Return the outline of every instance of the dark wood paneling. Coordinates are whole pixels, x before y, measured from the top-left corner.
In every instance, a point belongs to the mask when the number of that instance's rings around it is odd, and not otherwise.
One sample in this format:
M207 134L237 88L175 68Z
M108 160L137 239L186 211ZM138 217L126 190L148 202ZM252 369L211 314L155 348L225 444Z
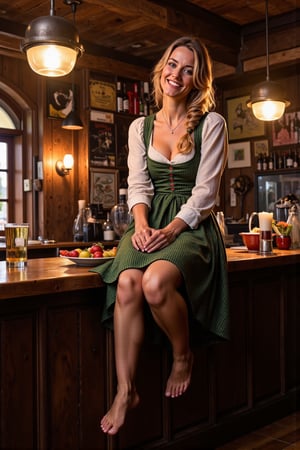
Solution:
M36 401L37 377L36 371L37 357L37 348L35 330L35 314L26 314L21 316L9 316L2 320L0 325L1 335L0 378L1 385L0 396L0 445L1 449L36 448L37 436L37 414L38 410Z

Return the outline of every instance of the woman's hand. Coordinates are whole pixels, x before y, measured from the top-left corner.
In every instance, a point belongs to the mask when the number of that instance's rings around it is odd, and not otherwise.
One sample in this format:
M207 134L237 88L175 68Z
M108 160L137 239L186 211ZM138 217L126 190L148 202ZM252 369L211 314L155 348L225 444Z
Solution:
M163 248L167 246L176 240L176 238L180 232L187 228L187 225L180 219L174 219L169 225L161 229L155 229L148 226L140 229L136 229L131 239L134 247L138 250L145 252L150 253Z
M158 230L148 227L139 231L135 231L131 239L133 244L134 248L141 251L150 253L154 251L165 247L171 243L175 241L176 237L175 233L171 232L172 231L165 229L158 229Z

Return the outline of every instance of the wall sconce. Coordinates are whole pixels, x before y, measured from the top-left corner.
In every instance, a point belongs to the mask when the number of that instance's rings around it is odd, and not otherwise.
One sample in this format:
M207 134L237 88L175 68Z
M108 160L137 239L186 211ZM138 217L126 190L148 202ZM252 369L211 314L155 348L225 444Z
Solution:
M65 154L62 162L61 160L56 161L55 168L58 175L63 176L68 175L74 164L74 160L72 154Z
M84 48L79 42L79 36L75 24L63 18L55 15L55 9L54 0L50 1L50 15L41 17L33 20L28 26L25 33L25 37L21 45L21 50L26 54L29 65L33 71L41 75L51 77L58 77L66 75L72 71L78 58L84 53ZM81 0L63 0L65 4L72 5L72 8L81 3Z
M265 5L266 38L266 71L267 69L266 81L260 83L252 88L251 97L247 102L247 106L252 109L254 116L258 119L264 121L271 121L278 120L284 113L286 107L290 105L290 102L285 99L283 94L283 90L279 83L270 81L269 76L269 59L268 18L268 0L265 0Z

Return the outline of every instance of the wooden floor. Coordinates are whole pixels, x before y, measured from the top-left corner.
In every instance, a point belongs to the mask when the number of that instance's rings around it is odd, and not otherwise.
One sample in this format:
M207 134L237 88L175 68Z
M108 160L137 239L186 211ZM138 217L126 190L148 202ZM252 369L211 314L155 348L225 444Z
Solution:
M300 411L299 411L291 415L255 431L247 435L241 437L215 450L288 450L300 450Z

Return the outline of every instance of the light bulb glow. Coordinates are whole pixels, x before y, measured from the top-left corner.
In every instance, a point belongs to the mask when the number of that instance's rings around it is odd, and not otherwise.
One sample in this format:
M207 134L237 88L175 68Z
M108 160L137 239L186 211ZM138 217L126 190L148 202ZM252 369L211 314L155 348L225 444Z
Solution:
M256 102L252 103L252 107L253 113L256 118L260 120L267 121L271 121L278 120L284 114L285 108L285 102L279 101L268 100L264 101Z
M74 161L72 154L65 154L63 159L63 163L64 169L69 170L73 169Z
M52 44L45 44L31 47L27 49L27 58L31 69L40 75L54 77L64 76L72 71L75 65L77 57L77 51L71 48Z

